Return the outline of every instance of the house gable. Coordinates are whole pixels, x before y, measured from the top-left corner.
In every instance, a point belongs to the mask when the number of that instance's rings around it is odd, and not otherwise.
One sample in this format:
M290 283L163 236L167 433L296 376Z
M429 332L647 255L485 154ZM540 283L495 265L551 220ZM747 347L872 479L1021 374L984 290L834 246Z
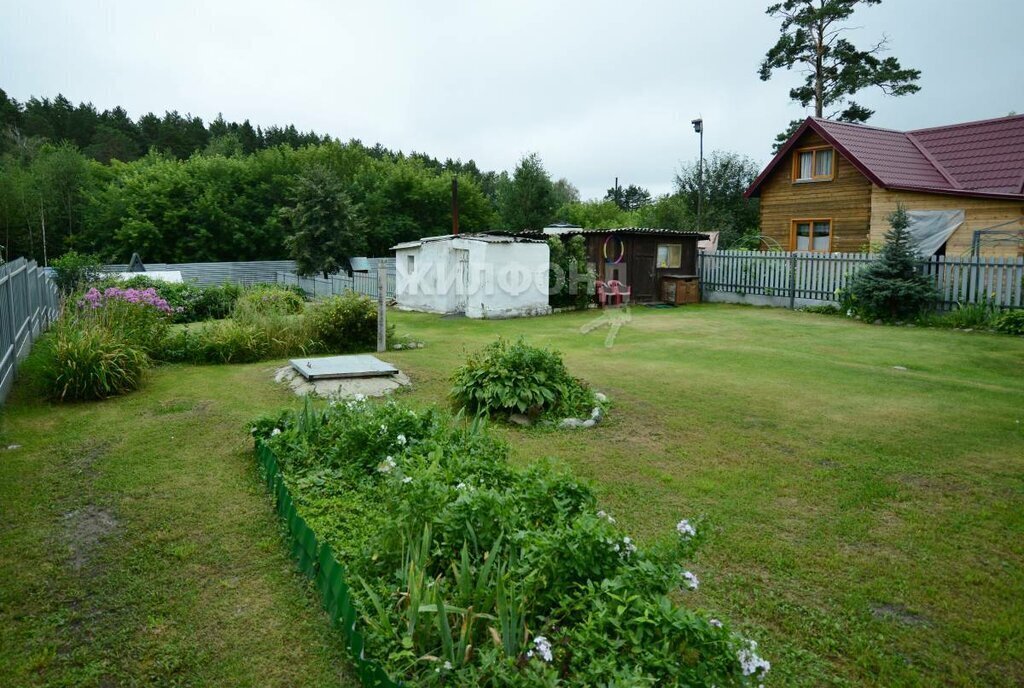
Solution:
M788 250L796 249L795 230L797 225L809 222L828 222L831 230L828 250L835 252L854 252L862 250L869 240L872 182L845 156L818 132L806 126L801 135L794 137L769 168L759 184L762 248ZM807 149L833 149L833 173L830 179L819 181L794 181L798 153Z

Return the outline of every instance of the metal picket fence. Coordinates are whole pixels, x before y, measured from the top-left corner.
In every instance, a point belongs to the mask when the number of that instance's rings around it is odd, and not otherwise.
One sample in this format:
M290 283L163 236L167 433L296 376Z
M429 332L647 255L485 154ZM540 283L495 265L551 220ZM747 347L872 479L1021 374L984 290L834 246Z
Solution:
M60 303L57 287L36 262L19 258L0 266L0 343L3 353L0 363L0 404L5 401L15 378L18 362L27 355L33 343L57 316Z
M378 284L377 273L375 269L366 272L354 272L352 276L340 275L333 275L326 279L319 277L303 277L291 272L277 272L275 281L279 284L298 286L310 296L315 299L338 295L351 291L369 296L376 297L378 293ZM396 291L395 273L392 268L387 275L386 298L394 298Z
M836 291L846 288L855 273L878 258L877 254L859 253L840 253L822 254L783 252L712 251L700 253L698 269L703 298L712 301L728 301L732 299L793 308L807 303L836 301ZM1024 308L1024 258L983 258L935 256L919 263L921 271L932 278L940 296L938 306L949 310L959 304L987 302L1003 308Z

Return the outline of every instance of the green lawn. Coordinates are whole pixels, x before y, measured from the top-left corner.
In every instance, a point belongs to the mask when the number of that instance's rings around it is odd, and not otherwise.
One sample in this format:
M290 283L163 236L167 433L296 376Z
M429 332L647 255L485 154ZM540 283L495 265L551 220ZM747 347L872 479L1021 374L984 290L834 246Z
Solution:
M1024 676L1024 339L938 330L877 327L825 316L739 307L702 305L670 310L635 309L611 348L603 346L607 328L580 334L594 312L491 323L396 312L398 332L426 342L426 349L386 354L415 381L407 397L416 404L443 403L451 370L472 350L503 334L558 347L572 370L612 397L611 416L593 431L502 430L522 462L553 455L595 482L605 508L641 540L670 530L682 516L705 515L715 531L693 567L703 582L694 601L736 621L773 663L769 685L1021 685ZM24 445L0 454L0 674L19 684L347 684L341 650L306 584L294 573L255 471L243 422L260 412L293 402L269 381L271 364L247 366L167 367L155 371L142 391L120 400L56 409L15 398L5 415L2 442ZM110 535L83 540L82 513L92 522L109 513L117 521Z

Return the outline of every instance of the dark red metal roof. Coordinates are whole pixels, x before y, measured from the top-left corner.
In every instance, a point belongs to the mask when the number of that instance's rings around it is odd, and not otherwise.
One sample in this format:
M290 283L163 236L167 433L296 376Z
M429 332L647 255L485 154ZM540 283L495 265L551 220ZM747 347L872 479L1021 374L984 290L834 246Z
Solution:
M747 197L757 195L761 184L808 129L814 130L874 183L883 188L969 196L1024 198L1024 115L903 132L809 117L788 141L746 192Z

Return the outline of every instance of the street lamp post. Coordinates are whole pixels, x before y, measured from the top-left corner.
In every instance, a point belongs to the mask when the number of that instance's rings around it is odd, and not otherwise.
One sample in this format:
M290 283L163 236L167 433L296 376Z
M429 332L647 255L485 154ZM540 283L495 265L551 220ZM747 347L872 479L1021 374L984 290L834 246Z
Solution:
M703 229L702 207L704 191L703 184L703 122L702 118L698 118L691 121L695 132L700 135L700 152L698 174L698 207L697 211L698 217L698 231Z

